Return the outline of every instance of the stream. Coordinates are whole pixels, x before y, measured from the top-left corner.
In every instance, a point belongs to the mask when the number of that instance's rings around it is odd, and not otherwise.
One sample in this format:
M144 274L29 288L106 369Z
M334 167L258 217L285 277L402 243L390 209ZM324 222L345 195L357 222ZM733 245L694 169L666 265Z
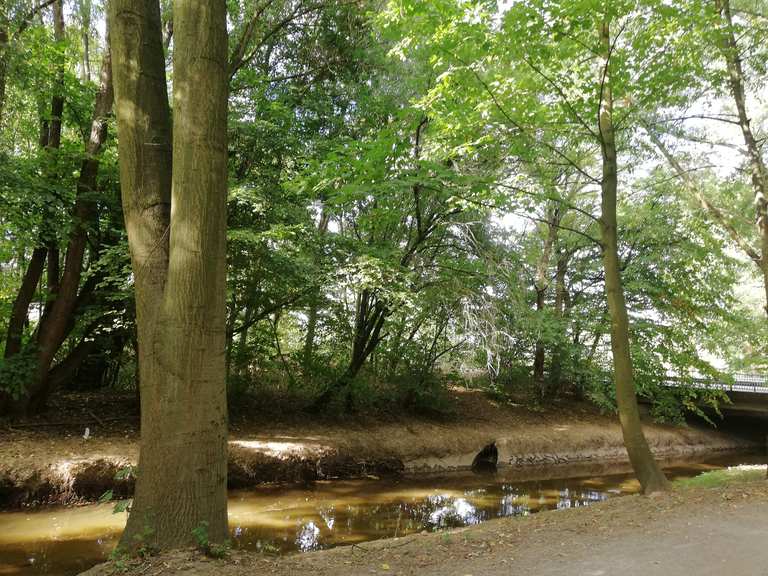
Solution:
M428 531L476 524L493 518L531 514L539 511L586 506L615 496L636 493L640 488L627 465L614 463L520 468L504 467L491 476L459 472L404 477L390 480L368 479L323 481L306 486L282 485L230 492L229 521L233 547L267 553L303 552ZM23 511L0 512L0 576L71 576L107 558L115 545L126 520L126 513L113 513L114 503L65 507L45 507ZM672 479L694 476L704 471L740 464L764 463L765 455L730 453L708 457L700 455L695 461L663 463L666 473Z

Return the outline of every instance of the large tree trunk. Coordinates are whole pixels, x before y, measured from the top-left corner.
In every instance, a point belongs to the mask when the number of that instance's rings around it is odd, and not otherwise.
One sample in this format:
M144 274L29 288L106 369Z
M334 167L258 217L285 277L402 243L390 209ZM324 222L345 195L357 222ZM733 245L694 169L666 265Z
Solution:
M225 371L225 246L227 158L227 53L226 6L223 0L176 0L173 7L175 36L174 65L173 169L171 179L170 120L166 91L160 12L157 0L113 0L110 11L118 123L121 182L125 215L135 277L141 396L141 449L134 503L119 546L131 550L143 545L164 550L194 544L193 529L205 526L210 543L222 542L227 536L226 491L226 451L227 429ZM173 217L169 219L171 180L173 192Z
M611 322L611 343L617 404L624 442L635 473L645 493L649 493L668 489L668 482L653 456L643 432L636 395L630 347L628 314L621 280L617 232L617 161L614 128L612 119L613 107L610 74L610 39L609 22L601 22L599 29L603 59L600 82L601 92L599 116L599 129L601 144L603 173L601 187L602 194L601 203L602 212L600 220L606 295Z
M746 109L745 83L742 63L734 30L729 0L714 0L722 21L721 49L726 61L729 86L738 112L739 122L747 152L750 167L752 184L755 197L756 221L760 238L761 258L758 263L763 277L765 296L765 311L768 318L768 173L757 141L751 128L749 116Z

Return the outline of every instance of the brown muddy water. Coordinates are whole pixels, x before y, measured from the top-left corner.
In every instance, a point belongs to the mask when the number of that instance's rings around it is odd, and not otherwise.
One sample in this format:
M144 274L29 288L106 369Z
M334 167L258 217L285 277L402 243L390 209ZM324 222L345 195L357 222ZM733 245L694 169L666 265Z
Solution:
M267 553L308 551L427 531L476 524L493 518L530 514L540 511L584 506L616 496L639 492L639 485L624 464L591 464L538 468L504 468L494 475L475 475L469 471L386 480L368 479L318 482L306 487L274 486L230 493L229 520L233 547ZM0 576L70 576L108 558L125 523L126 513L113 513L114 504L95 504L75 507L47 507L29 511L0 513ZM765 455L731 454L700 458L692 462L666 462L665 469L671 479L695 476L701 472L733 465L763 463Z

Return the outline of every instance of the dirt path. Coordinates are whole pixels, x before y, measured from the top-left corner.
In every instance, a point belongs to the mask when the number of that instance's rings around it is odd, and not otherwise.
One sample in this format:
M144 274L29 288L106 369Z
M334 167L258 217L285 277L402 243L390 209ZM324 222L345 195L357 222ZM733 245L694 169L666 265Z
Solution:
M269 574L281 576L357 576L373 574L399 576L502 576L517 575L556 576L723 576L765 576L768 572L768 546L764 543L768 525L768 484L760 481L716 489L688 489L652 498L636 496L617 498L587 508L548 512L528 517L495 520L477 526L444 533L421 535L275 559L257 555L235 554L227 561L214 561L183 553L153 559L128 571L127 576L141 572L145 576L244 576L254 574ZM114 566L103 565L86 572L86 576L106 576L114 574Z

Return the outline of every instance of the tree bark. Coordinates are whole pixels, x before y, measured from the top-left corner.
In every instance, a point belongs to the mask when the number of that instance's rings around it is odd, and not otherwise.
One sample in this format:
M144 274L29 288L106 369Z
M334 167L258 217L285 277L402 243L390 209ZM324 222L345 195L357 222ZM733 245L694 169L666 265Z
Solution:
M764 310L768 319L768 174L760 148L751 128L749 116L746 107L743 67L735 35L729 0L714 0L722 21L722 29L721 50L725 58L728 74L728 83L738 112L739 122L747 152L750 168L752 185L755 197L756 223L760 239L761 257L758 263L763 279L765 298Z
M227 52L226 7L224 0L174 0L174 17L173 148L169 150L170 120L166 91L160 12L157 0L113 0L110 9L118 123L121 182L125 215L135 278L141 395L141 449L134 503L119 546L130 551L142 546L159 549L184 547L196 543L192 530L205 526L210 543L223 543L227 534L226 489L226 452L227 430L225 370L225 247L227 174Z
M569 299L568 288L566 284L566 278L570 256L568 252L564 250L558 250L555 287L555 313L558 319L562 322L566 315L565 310ZM559 392L562 384L562 353L563 345L561 339L555 345L552 351L551 360L550 379L550 392L556 394Z
M21 286L15 298L7 332L4 357L8 358L20 352L24 327L28 318L28 310L43 272L47 252L46 248L38 247L34 251L25 271Z
M629 333L629 321L621 278L621 270L618 252L617 221L617 196L618 188L616 148L613 121L613 104L610 73L611 40L608 20L599 25L602 61L600 83L599 131L602 156L601 213L600 223L602 242L606 297L611 321L611 344L618 411L625 446L635 473L645 493L668 490L669 483L654 458L643 432L635 390Z
M541 254L537 264L535 285L536 299L536 311L539 316L543 313L546 302L546 296L550 283L549 270L552 248L556 242L560 218L559 206L553 205L549 211L547 222L547 230ZM533 381L540 401L544 400L547 394L545 375L545 347L543 339L538 337L535 346L533 369Z

